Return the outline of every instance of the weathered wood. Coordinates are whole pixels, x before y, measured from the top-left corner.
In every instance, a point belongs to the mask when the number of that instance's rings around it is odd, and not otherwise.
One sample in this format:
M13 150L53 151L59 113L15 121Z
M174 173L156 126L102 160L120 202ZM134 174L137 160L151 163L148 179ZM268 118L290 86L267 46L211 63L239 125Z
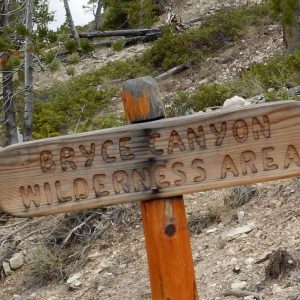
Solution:
M182 64L180 65L175 67L155 77L156 80L159 81L163 80L169 77L180 73L188 69L189 68L188 64Z
M183 299L190 300L196 300L198 299L191 247L190 242L183 198L182 196L171 197L160 200L153 200L141 202L141 207L143 224L149 269L149 275L151 283L152 300L179 300Z
M32 133L33 111L33 54L32 56L33 48L33 42L31 37L33 30L33 24L32 20L33 16L33 5L32 0L27 0L26 5L26 29L28 33L25 38L25 44L24 67L24 86L25 90L24 95L24 141L30 141L32 138Z
M156 40L157 38L161 36L161 34L160 33L156 33L154 34L143 36L139 36L127 38L124 38L125 45L127 46L136 44L140 42L142 42L144 43ZM109 47L113 45L116 41L117 40L101 40L101 41L93 43L94 48L95 47L99 47L104 46Z
M35 141L9 146L0 152L0 187L1 193L0 206L6 213L25 217L52 214L121 203L167 197L188 193L266 181L300 175L300 103L295 101L264 104L239 110L222 110L215 112L162 120L98 131ZM141 115L139 122L146 120L146 113ZM141 104L140 109L143 113L145 108Z
M137 123L165 118L165 114L163 105L162 101L157 101L157 99L160 99L160 94L158 86L156 82L153 78L149 77L144 77L139 80L129 80L124 83L122 95L124 107L127 119L129 123Z
M162 33L162 29L167 25L163 24L154 28L130 29L119 30L101 31L94 30L94 31L87 32L83 32L79 33L79 37L82 38L87 38L91 39L99 37L111 37L120 36L135 37L140 36L138 37L149 35L153 35L155 36L157 34L161 35ZM201 21L205 18L202 16L200 16L183 22L183 25L188 26L188 27L196 23Z
M161 199L154 199L147 201L141 203L141 212L148 260L152 297L153 300L182 300L180 299L193 300L198 299L194 270L192 254L189 237L188 227L186 219L184 204L182 195L176 197ZM163 118L165 117L163 106L160 96L157 82L151 76L128 81L124 84L122 96L125 110L129 123L143 122Z
M66 20L70 28L72 35L75 40L77 44L77 48L80 49L80 38L77 30L75 26L71 12L69 5L69 4L68 0L63 0L65 10L66 14Z
M240 290L230 290L226 292L223 295L226 297L231 296L242 297L253 296L255 299L260 300L262 299L262 296L260 294L253 292L246 291Z
M105 37L124 36L129 37L140 36L159 33L161 32L161 29L129 29L125 30L119 30L103 31L99 31L83 32L79 33L79 37L82 38L88 38Z

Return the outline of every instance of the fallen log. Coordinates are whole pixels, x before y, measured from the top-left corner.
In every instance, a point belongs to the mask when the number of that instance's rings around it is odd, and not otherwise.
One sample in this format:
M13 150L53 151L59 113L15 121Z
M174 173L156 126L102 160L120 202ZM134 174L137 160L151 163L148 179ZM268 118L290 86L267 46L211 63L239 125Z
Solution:
M137 37L155 34L162 34L162 29L166 26L165 24L161 24L154 28L144 29L131 29L103 31L99 31L83 32L79 33L79 37L82 38L86 38L91 39L99 37L113 37L117 36L132 37ZM183 22L183 26L184 25L188 27L195 23L196 23L203 20L204 19L203 15Z
M253 292L246 291L240 290L230 290L228 291L223 294L225 298L226 297L231 296L242 297L253 296L255 299L260 300L262 299L262 296L260 294Z
M157 29L155 28L153 29L137 29L121 30L103 31L99 31L85 32L79 33L80 38L90 38L88 39L99 37L107 37L122 36L126 37L145 36L151 34L161 33L161 29Z
M133 45L139 42L143 42L144 43L152 41L156 39L161 36L161 33L156 33L158 34L153 34L144 36L140 36L128 38L124 38L124 41L126 46ZM95 43L93 43L93 46L96 47L104 46L109 47L113 45L116 41L117 40L102 40L102 41Z
M189 67L189 65L187 64L182 64L180 65L175 67L161 74L156 77L155 76L156 81L160 81L169 77L175 75L184 71L188 69Z

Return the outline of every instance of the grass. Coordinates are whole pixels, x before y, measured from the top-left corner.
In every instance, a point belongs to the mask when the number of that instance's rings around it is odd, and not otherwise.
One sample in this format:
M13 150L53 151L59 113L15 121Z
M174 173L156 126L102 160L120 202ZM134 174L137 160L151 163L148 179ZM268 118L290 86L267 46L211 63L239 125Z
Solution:
M136 68L134 60L111 62L99 69L75 77L66 82L58 83L48 89L35 92L35 107L33 137L37 139L48 137L52 137L67 133L74 130L79 120L80 124L80 131L85 131L91 129L90 123L96 123L93 129L102 129L101 122L95 122L94 118L101 110L107 106L112 97L116 95L118 89L115 87L100 89L99 86L105 82L113 80L117 78L122 81L127 79L145 75L150 73L144 67ZM111 122L112 125L116 125L120 121L116 120L116 122ZM109 120L105 119L102 123L103 124Z
M178 34L171 28L167 28L161 38L154 42L152 47L143 54L141 58L141 62L154 68L158 68L162 70L166 70L183 63L190 62L198 62L208 57L228 44L236 41L244 36L250 26L258 26L267 23L272 23L270 19L265 16L268 15L268 7L266 3L261 5L240 7L228 10L223 10L207 18L200 27L190 29L182 33Z
M224 101L232 96L237 95L247 98L258 95L264 95L267 101L279 101L291 99L291 97L295 100L300 99L300 96L291 96L288 92L288 87L300 85L300 50L297 50L292 53L287 53L273 57L266 63L255 64L235 79L224 83L211 83L202 85L192 94L185 92L179 92L176 97L173 103L168 109L168 116L182 115L187 111L192 110L197 111L201 111L209 107L222 106Z
M103 108L107 106L112 96L116 94L116 88L108 88L100 91L99 86L105 82L115 80L122 81L133 78L149 75L154 76L176 65L187 62L199 63L204 59L212 55L217 51L238 39L243 37L249 26L257 26L266 22L271 22L266 16L268 8L266 4L239 8L219 12L215 15L208 17L199 28L190 29L182 33L174 33L172 28L167 28L162 37L153 43L152 47L136 58L120 61L111 62L100 68L75 77L64 83L59 83L48 89L35 93L35 110L33 135L35 139L55 136L69 132L74 132L77 122L81 122L80 131L90 130L90 128L98 129L97 124L91 127L95 117ZM233 94L234 89L225 85L206 85L203 90L199 90L194 96L183 93L179 94L174 104L176 106L174 114L179 106L183 112L186 108L193 107L200 111L203 107L221 105L224 98ZM66 46L71 51L74 47L74 41L71 39L66 42ZM72 62L78 59L72 54ZM184 102L184 107L180 106ZM75 73L71 71L71 75Z

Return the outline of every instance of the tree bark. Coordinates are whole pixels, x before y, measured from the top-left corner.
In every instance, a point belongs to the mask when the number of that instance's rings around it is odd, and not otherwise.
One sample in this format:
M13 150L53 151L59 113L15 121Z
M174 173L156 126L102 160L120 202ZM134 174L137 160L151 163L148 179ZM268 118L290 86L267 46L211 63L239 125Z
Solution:
M297 1L299 1L298 5L298 9L294 12L295 14L295 21L293 25L288 26L284 26L283 31L283 38L284 46L285 46L287 50L291 51L299 47L300 47L300 0Z
M14 144L19 142L18 139L17 128L16 113L15 106L13 98L13 71L5 70L2 75L3 91L3 106L5 113L5 125L7 130L8 144ZM0 19L0 27L9 27L9 17L8 0L2 0L0 3L0 12L2 16ZM6 53L7 58L7 60L10 54Z
M101 13L103 6L104 8L104 2L106 1L102 0L98 0L97 11L96 9L94 24L94 30L98 30L99 28L100 23L101 19Z
M292 27L284 27L283 30L283 37L284 45L287 50L291 51L299 47L300 45L300 25L296 25Z
M32 134L33 110L33 63L32 49L33 47L32 43L31 34L33 29L32 20L33 11L32 0L27 0L26 7L26 28L29 34L25 39L25 55L24 64L25 86L25 93L24 116L24 141L28 141L31 140Z
M13 98L13 71L6 71L3 75L3 96L5 115L5 125L7 130L8 142L9 145L14 144L19 142L18 137L16 114L15 106Z
M131 29L127 30L122 30L102 31L95 31L91 32L79 33L80 38L89 38L104 37L123 36L130 37L141 36L145 36L151 34L161 34L161 29Z
M69 5L68 0L63 0L66 14L67 21L70 27L72 35L75 40L77 44L77 47L79 50L80 46L80 39L76 28L74 24L74 23L70 9Z

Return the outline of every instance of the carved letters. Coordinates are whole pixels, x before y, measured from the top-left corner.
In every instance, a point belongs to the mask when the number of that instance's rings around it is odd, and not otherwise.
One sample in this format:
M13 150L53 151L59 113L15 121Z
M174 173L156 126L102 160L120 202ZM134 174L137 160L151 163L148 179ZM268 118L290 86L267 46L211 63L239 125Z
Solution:
M253 176L259 173L274 171L281 166L285 169L293 167L300 167L300 149L291 144L287 145L281 158L275 157L276 145L271 144L272 130L268 114L244 119L239 118L229 123L223 121L204 125L188 126L184 129L170 129L168 133L158 130L149 130L145 136L137 137L126 136L88 143L81 143L65 146L57 151L45 149L39 153L40 169L43 174L57 174L56 180L47 181L42 184L34 184L19 187L19 192L25 209L37 209L44 202L49 206L62 204L72 201L87 201L91 198L101 199L110 196L151 191L155 193L174 187L181 187L187 185L200 185L212 179L225 180L247 176ZM207 165L207 161L211 148L223 154L210 160L215 160L215 169L211 170ZM266 146L257 148L254 143L258 141L267 141ZM235 146L243 146L241 153L231 153L230 149L235 150ZM85 177L81 174L85 170L90 170L92 176ZM71 176L67 179L62 180L60 175L65 173ZM221 151L228 144L232 145L227 152ZM107 170L99 174L98 168ZM141 140L139 147L134 146ZM140 162L135 166L135 161Z

